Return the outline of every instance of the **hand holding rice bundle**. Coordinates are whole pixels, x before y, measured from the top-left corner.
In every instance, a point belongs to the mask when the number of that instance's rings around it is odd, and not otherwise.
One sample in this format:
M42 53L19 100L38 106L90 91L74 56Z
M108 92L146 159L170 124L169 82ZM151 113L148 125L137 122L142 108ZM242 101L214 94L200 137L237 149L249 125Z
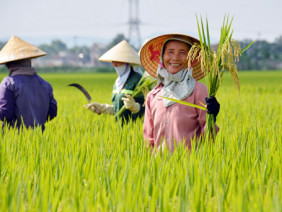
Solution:
M228 19L223 22L220 41L217 52L211 50L208 25L206 33L201 19L201 28L198 19L199 40L187 35L179 34L167 34L156 37L148 41L142 48L140 52L141 63L149 74L157 78L158 86L149 93L146 102L146 107L143 134L149 146L159 149L165 146L173 152L176 145L183 144L191 149L191 140L195 138L197 142L203 135L209 140L213 140L219 129L215 122L220 109L220 105L215 96L220 85L223 74L225 70L229 71L239 89L238 71L235 62L239 60L239 56L254 43L252 42L242 50L238 42L232 40L231 22ZM206 76L208 88L203 84L197 81ZM205 106L203 102L207 102Z
M176 145L180 145L184 143L186 147L191 148L191 143L192 139L199 140L204 134L206 127L206 111L196 108L186 106L170 100L170 98L180 100L197 105L201 107L208 95L207 86L197 81L204 77L205 75L200 66L201 60L195 60L190 68L188 68L188 52L195 43L200 43L200 41L190 36L182 34L166 34L154 38L145 43L140 52L140 57L142 65L148 73L157 78L157 85L148 95L146 101L143 134L148 146L156 148L158 150L165 147L173 152ZM216 115L219 111L219 105L212 100L208 105L208 110ZM216 125L216 131L220 130Z
M133 97L127 94L124 95L127 97L123 97L121 98L123 101L126 109L130 110L132 113L136 113L140 111L140 104L136 103Z
M85 108L93 112L93 113L97 113L98 115L102 114L100 113L114 115L114 110L112 105L106 104L102 104L94 102L93 102L91 103L90 103L86 105L84 105Z

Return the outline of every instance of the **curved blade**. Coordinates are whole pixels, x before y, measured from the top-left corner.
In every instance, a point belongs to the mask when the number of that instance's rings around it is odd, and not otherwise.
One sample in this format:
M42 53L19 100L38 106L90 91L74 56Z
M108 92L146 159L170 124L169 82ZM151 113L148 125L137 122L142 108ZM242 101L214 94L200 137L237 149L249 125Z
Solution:
M69 84L68 86L72 86L77 88L84 94L90 104L91 98L91 97L87 91L80 85L76 83L71 83L73 84Z

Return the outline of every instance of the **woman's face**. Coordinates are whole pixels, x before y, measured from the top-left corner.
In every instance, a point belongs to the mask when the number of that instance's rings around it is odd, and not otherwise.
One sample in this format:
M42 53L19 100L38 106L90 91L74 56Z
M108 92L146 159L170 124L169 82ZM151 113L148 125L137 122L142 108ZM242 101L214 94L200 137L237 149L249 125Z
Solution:
M188 56L189 49L188 45L186 43L179 41L173 40L167 42L165 48L163 55L163 62L165 67L170 74L174 74L186 68L188 65L187 54Z
M113 61L112 64L114 67L118 67L126 63L122 62L117 62Z

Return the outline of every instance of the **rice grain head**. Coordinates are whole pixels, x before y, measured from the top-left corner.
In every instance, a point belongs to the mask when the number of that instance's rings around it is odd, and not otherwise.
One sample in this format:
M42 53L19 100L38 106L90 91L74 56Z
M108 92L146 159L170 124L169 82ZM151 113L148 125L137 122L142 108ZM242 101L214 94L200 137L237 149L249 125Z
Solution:
M233 46L234 56L235 62L239 62L239 57L241 54L241 50L240 43L236 40L232 39L231 42L232 48Z

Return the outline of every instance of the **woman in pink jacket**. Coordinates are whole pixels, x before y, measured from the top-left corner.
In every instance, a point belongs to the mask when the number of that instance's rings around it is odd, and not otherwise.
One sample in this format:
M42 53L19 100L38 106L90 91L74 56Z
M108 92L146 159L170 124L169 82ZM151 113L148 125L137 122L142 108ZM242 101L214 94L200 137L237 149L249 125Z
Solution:
M162 98L162 96L177 99L199 105L206 102L207 108L207 112L213 114L215 118L219 111L220 106L215 97L208 97L207 89L205 85L197 81L205 76L200 67L200 61L195 61L191 68L188 70L187 56L191 46L195 43L200 43L196 38L181 34L167 34L159 36L148 41L142 48L140 54L141 63L148 73L157 78L158 85L148 94L146 101L143 135L145 140L149 146L154 147L158 149L166 147L173 152L177 144L184 144L186 147L191 148L191 141L194 137L197 139L204 134L206 121L206 111L201 110L193 107L190 107Z

